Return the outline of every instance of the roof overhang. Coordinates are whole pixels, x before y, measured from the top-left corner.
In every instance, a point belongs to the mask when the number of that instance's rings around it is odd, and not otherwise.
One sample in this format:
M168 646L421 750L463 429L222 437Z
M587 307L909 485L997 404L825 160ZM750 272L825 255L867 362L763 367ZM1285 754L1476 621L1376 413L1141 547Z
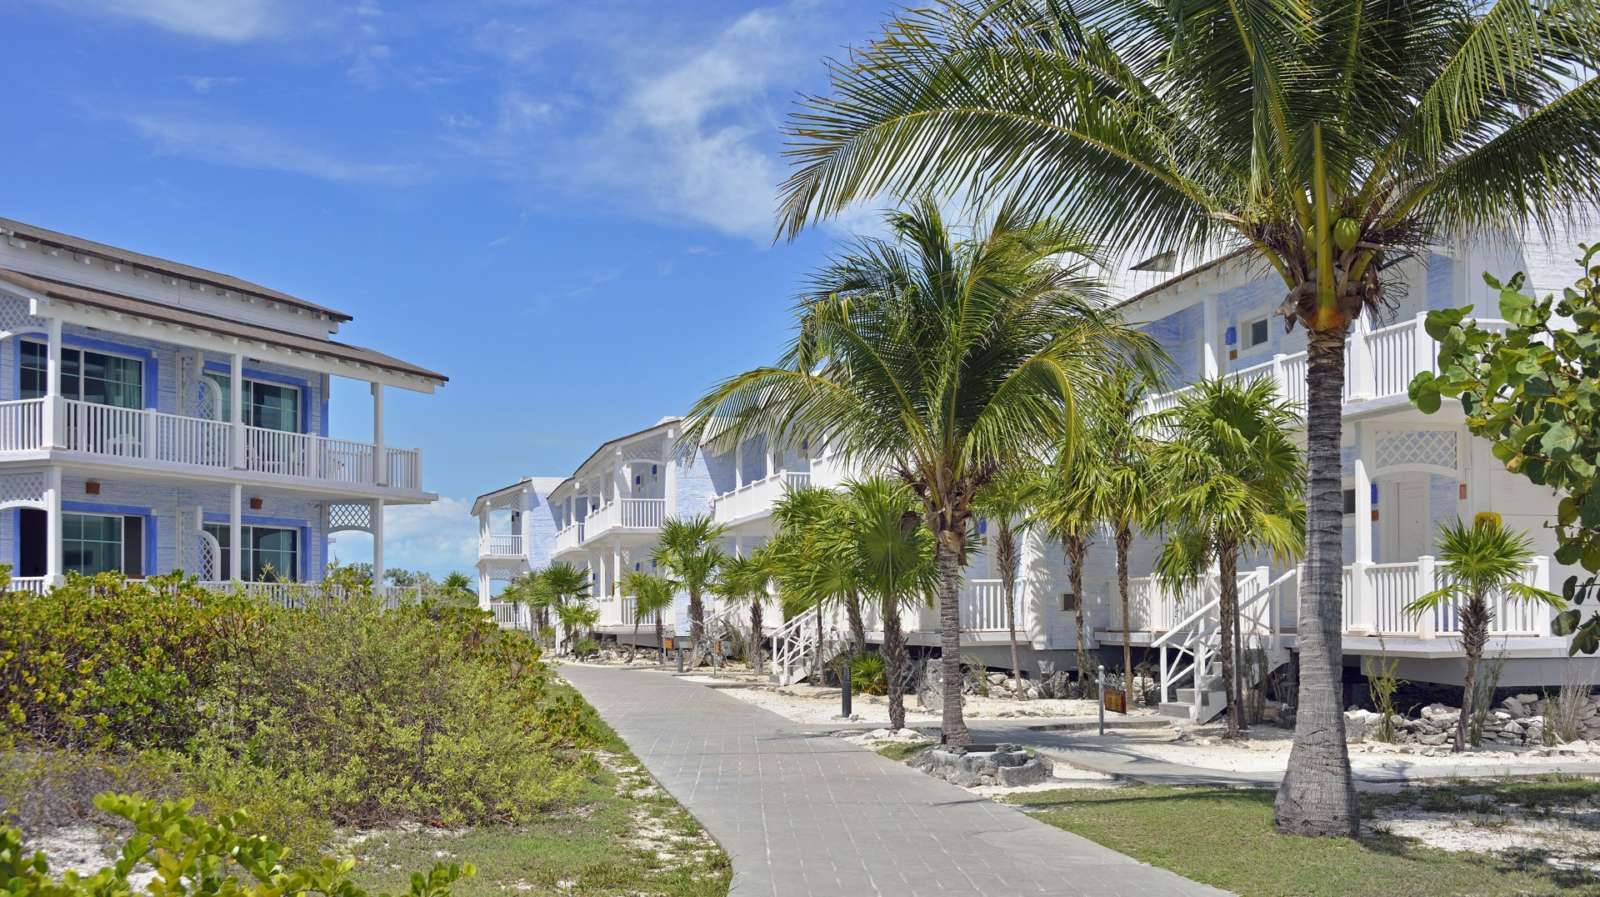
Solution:
M29 302L31 315L227 354L242 353L257 359L430 394L448 380L445 376L365 348L242 323L150 301L26 276L0 269L0 290Z
M628 443L652 436L664 430L669 438L676 436L676 429L682 422L682 416L671 416L648 428L611 439L603 443L582 462L577 467L572 475L564 479L549 492L552 501L560 500L562 491L575 484L579 478L579 474L589 465L609 451L620 452Z

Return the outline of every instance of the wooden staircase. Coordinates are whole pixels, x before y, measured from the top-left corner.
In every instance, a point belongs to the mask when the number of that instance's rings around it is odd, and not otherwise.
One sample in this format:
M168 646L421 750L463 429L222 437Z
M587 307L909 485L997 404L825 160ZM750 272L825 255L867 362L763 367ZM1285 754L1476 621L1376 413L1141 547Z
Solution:
M1160 694L1159 715L1197 723L1211 722L1226 709L1225 688L1220 667L1220 578L1214 573L1202 583L1207 601L1150 645L1160 651ZM1267 654L1267 669L1272 670L1289 661L1282 610L1294 597L1298 569L1292 569L1269 582L1269 569L1262 567L1238 577L1240 627L1243 637L1258 644Z

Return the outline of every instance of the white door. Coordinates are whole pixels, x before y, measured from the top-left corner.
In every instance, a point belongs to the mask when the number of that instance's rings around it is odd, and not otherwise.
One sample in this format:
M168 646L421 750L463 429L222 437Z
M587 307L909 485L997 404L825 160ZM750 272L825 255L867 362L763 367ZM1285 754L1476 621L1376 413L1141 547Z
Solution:
M1434 542L1429 505L1428 475L1409 475L1393 481L1389 487L1391 494L1389 524L1386 528L1385 544L1390 549L1384 560L1388 562L1409 562L1424 554L1431 554Z

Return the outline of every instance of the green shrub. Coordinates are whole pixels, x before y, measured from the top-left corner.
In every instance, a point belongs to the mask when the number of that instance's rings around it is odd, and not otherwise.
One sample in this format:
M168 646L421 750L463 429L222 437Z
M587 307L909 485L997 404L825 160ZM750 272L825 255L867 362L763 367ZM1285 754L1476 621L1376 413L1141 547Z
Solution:
M285 796L277 810L292 819L302 805L335 823L368 826L410 818L445 824L517 821L570 794L596 766L582 749L592 742L592 734L554 695L552 675L529 639L499 630L479 611L422 604L384 610L378 600L359 595L310 612L275 613L256 651L226 663L208 726L195 739L187 774L203 801L262 810L252 801L268 793ZM234 763L246 763L254 773L244 778L230 770Z
M865 653L853 657L850 663L851 689L852 694L887 695L887 678L884 660L880 653Z
M261 631L259 610L236 597L215 595L173 575L132 584L111 573L91 578L75 576L45 596L7 591L0 595L0 740L24 739L71 748L177 747L189 740L200 726L202 698L216 682L222 661L247 647Z
M155 802L125 795L105 794L95 799L98 808L127 820L136 832L124 845L115 863L88 877L69 873L58 880L51 876L44 854L24 854L20 829L0 828L0 892L10 897L103 897L133 893L128 877L145 866L156 874L147 892L168 895L226 895L230 897L279 897L286 894L320 894L332 897L368 897L348 876L355 863L326 858L298 866L287 866L288 851L268 837L243 834L248 820L241 814L228 814L209 821L192 814L193 801ZM474 873L473 866L436 864L428 873L411 875L409 897L448 897L452 883Z
M598 641L591 637L582 637L574 644L573 651L574 656L581 658L593 657L599 653L600 647Z

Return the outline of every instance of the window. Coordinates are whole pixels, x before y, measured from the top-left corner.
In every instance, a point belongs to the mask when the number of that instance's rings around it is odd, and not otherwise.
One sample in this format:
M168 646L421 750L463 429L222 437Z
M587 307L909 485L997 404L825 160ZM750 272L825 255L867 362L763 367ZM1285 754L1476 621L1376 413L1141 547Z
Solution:
M1077 597L1074 593L1068 592L1063 592L1060 597L1060 608L1062 612L1067 612L1076 611L1078 607Z
M1353 515L1356 511L1356 493L1355 489L1343 489L1343 514L1348 515Z
M300 391L298 387L266 382L245 378L242 384L244 401L243 422L249 426L288 432L300 432ZM221 395L221 412L223 420L231 420L231 388L229 374L209 371L206 376L219 384Z
M124 408L143 408L143 362L137 359L63 346L61 350L61 390L65 398ZM42 397L46 394L48 373L48 346L42 343L26 341L21 343L20 396L25 399Z
M65 571L91 575L103 572L120 572L132 578L143 577L143 517L79 513L67 513L62 516L63 567Z
M1264 317L1245 322L1242 327L1244 348L1248 349L1266 344L1270 338L1269 318Z
M242 562L245 574L241 579L254 582L278 581L283 582L297 581L299 568L299 533L296 529L247 525L241 527L242 543ZM226 524L206 523L205 529L218 543L220 558L217 575L223 580L232 580L230 527Z

